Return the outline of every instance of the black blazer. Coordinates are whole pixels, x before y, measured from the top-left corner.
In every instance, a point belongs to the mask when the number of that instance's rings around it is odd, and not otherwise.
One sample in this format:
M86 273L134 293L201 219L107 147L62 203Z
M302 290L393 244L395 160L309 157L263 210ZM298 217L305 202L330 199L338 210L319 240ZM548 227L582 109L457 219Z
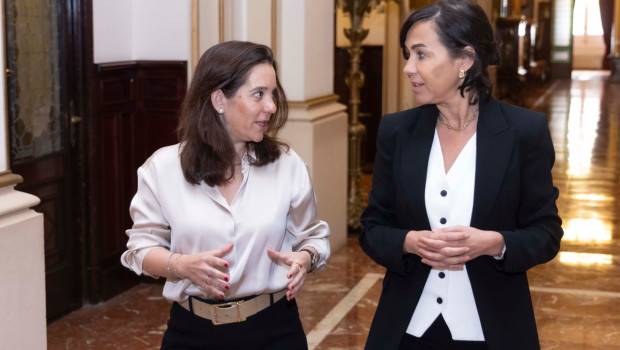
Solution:
M480 106L477 134L476 173L471 226L484 230L495 230L503 235L507 249L503 261L482 255L466 264L488 350L527 350L540 348L526 273L529 268L548 261L557 255L563 233L555 202L559 191L553 186L551 171L555 158L554 151L545 115L491 99ZM430 226L425 206L425 189L428 160L439 110L433 104L424 106L384 116L380 124L369 204L362 215L363 230L360 236L361 247L375 261L387 269L383 282L383 290L369 334L366 349L397 349L410 321L430 271L430 266L421 263L419 256L403 253L404 238L409 230L429 230Z

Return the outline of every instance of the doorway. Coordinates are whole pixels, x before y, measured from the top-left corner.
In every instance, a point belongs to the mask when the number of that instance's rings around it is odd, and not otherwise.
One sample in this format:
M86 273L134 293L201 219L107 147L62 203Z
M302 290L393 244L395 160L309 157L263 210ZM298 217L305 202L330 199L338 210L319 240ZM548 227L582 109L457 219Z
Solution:
M82 305L82 281L80 267L79 211L75 203L81 203L79 173L79 134L80 118L77 109L82 101L78 87L82 78L80 67L82 49L78 30L82 22L80 0L39 1L33 0L4 0L6 18L7 104L10 151L10 166L13 172L22 176L25 181L15 189L36 195L42 202L33 209L44 215L44 240L46 275L46 301L48 322Z

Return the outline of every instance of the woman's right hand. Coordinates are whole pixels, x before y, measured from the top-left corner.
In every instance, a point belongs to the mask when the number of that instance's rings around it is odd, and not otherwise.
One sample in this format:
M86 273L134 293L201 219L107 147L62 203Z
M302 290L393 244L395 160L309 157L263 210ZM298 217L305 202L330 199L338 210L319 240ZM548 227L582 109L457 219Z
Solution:
M178 263L176 263L175 272L182 278L188 279L196 286L204 292L207 298L214 299L221 299L225 298L225 291L230 289L229 281L230 277L227 272L228 266L228 262L222 258L233 250L233 243L229 244L221 248L190 255L181 255L178 259Z
M446 232L439 233L425 230L423 231L412 231L407 232L403 248L405 252L417 255L421 257L423 263L428 265L435 269L444 270L462 270L465 264L469 259L468 253L470 249L464 245L464 241L470 237L465 234ZM432 242L432 246L423 242Z

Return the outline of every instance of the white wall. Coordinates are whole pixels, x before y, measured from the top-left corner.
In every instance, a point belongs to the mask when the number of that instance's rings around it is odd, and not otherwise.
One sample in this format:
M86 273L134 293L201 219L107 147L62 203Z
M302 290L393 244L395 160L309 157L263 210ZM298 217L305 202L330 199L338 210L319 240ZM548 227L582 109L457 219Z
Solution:
M228 40L237 40L248 41L271 46L271 0L233 0L232 3L231 15L232 33L225 38Z
M278 3L280 14L278 28L286 28L278 31L278 39L279 57L281 69L282 84L290 101L304 101L323 96L333 94L333 78L334 74L333 61L333 32L334 28L333 19L333 6L318 6L314 1L304 0L283 0ZM306 81L300 83L300 78ZM334 1L328 1L332 5Z
M198 56L200 56L209 48L219 42L220 29L219 26L219 0L199 0L199 27L198 31L199 49ZM195 61L194 66L198 63Z
M191 8L190 0L93 0L94 62L98 63L134 60L185 60L190 61L190 35L191 21L190 16Z
M190 15L191 11L190 0L134 0L134 21L133 25L134 47L134 56L136 60L189 60L190 54L190 38L191 20Z
M132 33L133 11L133 2L125 0L93 0L93 30L94 52L94 63L125 61L133 60L133 37Z

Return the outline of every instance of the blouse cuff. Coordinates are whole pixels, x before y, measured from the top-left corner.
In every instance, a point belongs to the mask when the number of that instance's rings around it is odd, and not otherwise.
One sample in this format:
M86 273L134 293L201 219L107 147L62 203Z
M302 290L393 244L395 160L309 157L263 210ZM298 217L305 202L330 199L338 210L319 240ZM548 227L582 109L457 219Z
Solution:
M504 243L504 246L503 246L501 254L496 256L493 256L494 259L499 260L503 260L504 258L505 253L506 249L506 245Z
M124 266L132 271L138 275L143 275L152 277L158 280L159 276L149 274L146 270L144 270L142 265L145 257L156 246L133 250L128 250L123 253L121 257L121 261Z

